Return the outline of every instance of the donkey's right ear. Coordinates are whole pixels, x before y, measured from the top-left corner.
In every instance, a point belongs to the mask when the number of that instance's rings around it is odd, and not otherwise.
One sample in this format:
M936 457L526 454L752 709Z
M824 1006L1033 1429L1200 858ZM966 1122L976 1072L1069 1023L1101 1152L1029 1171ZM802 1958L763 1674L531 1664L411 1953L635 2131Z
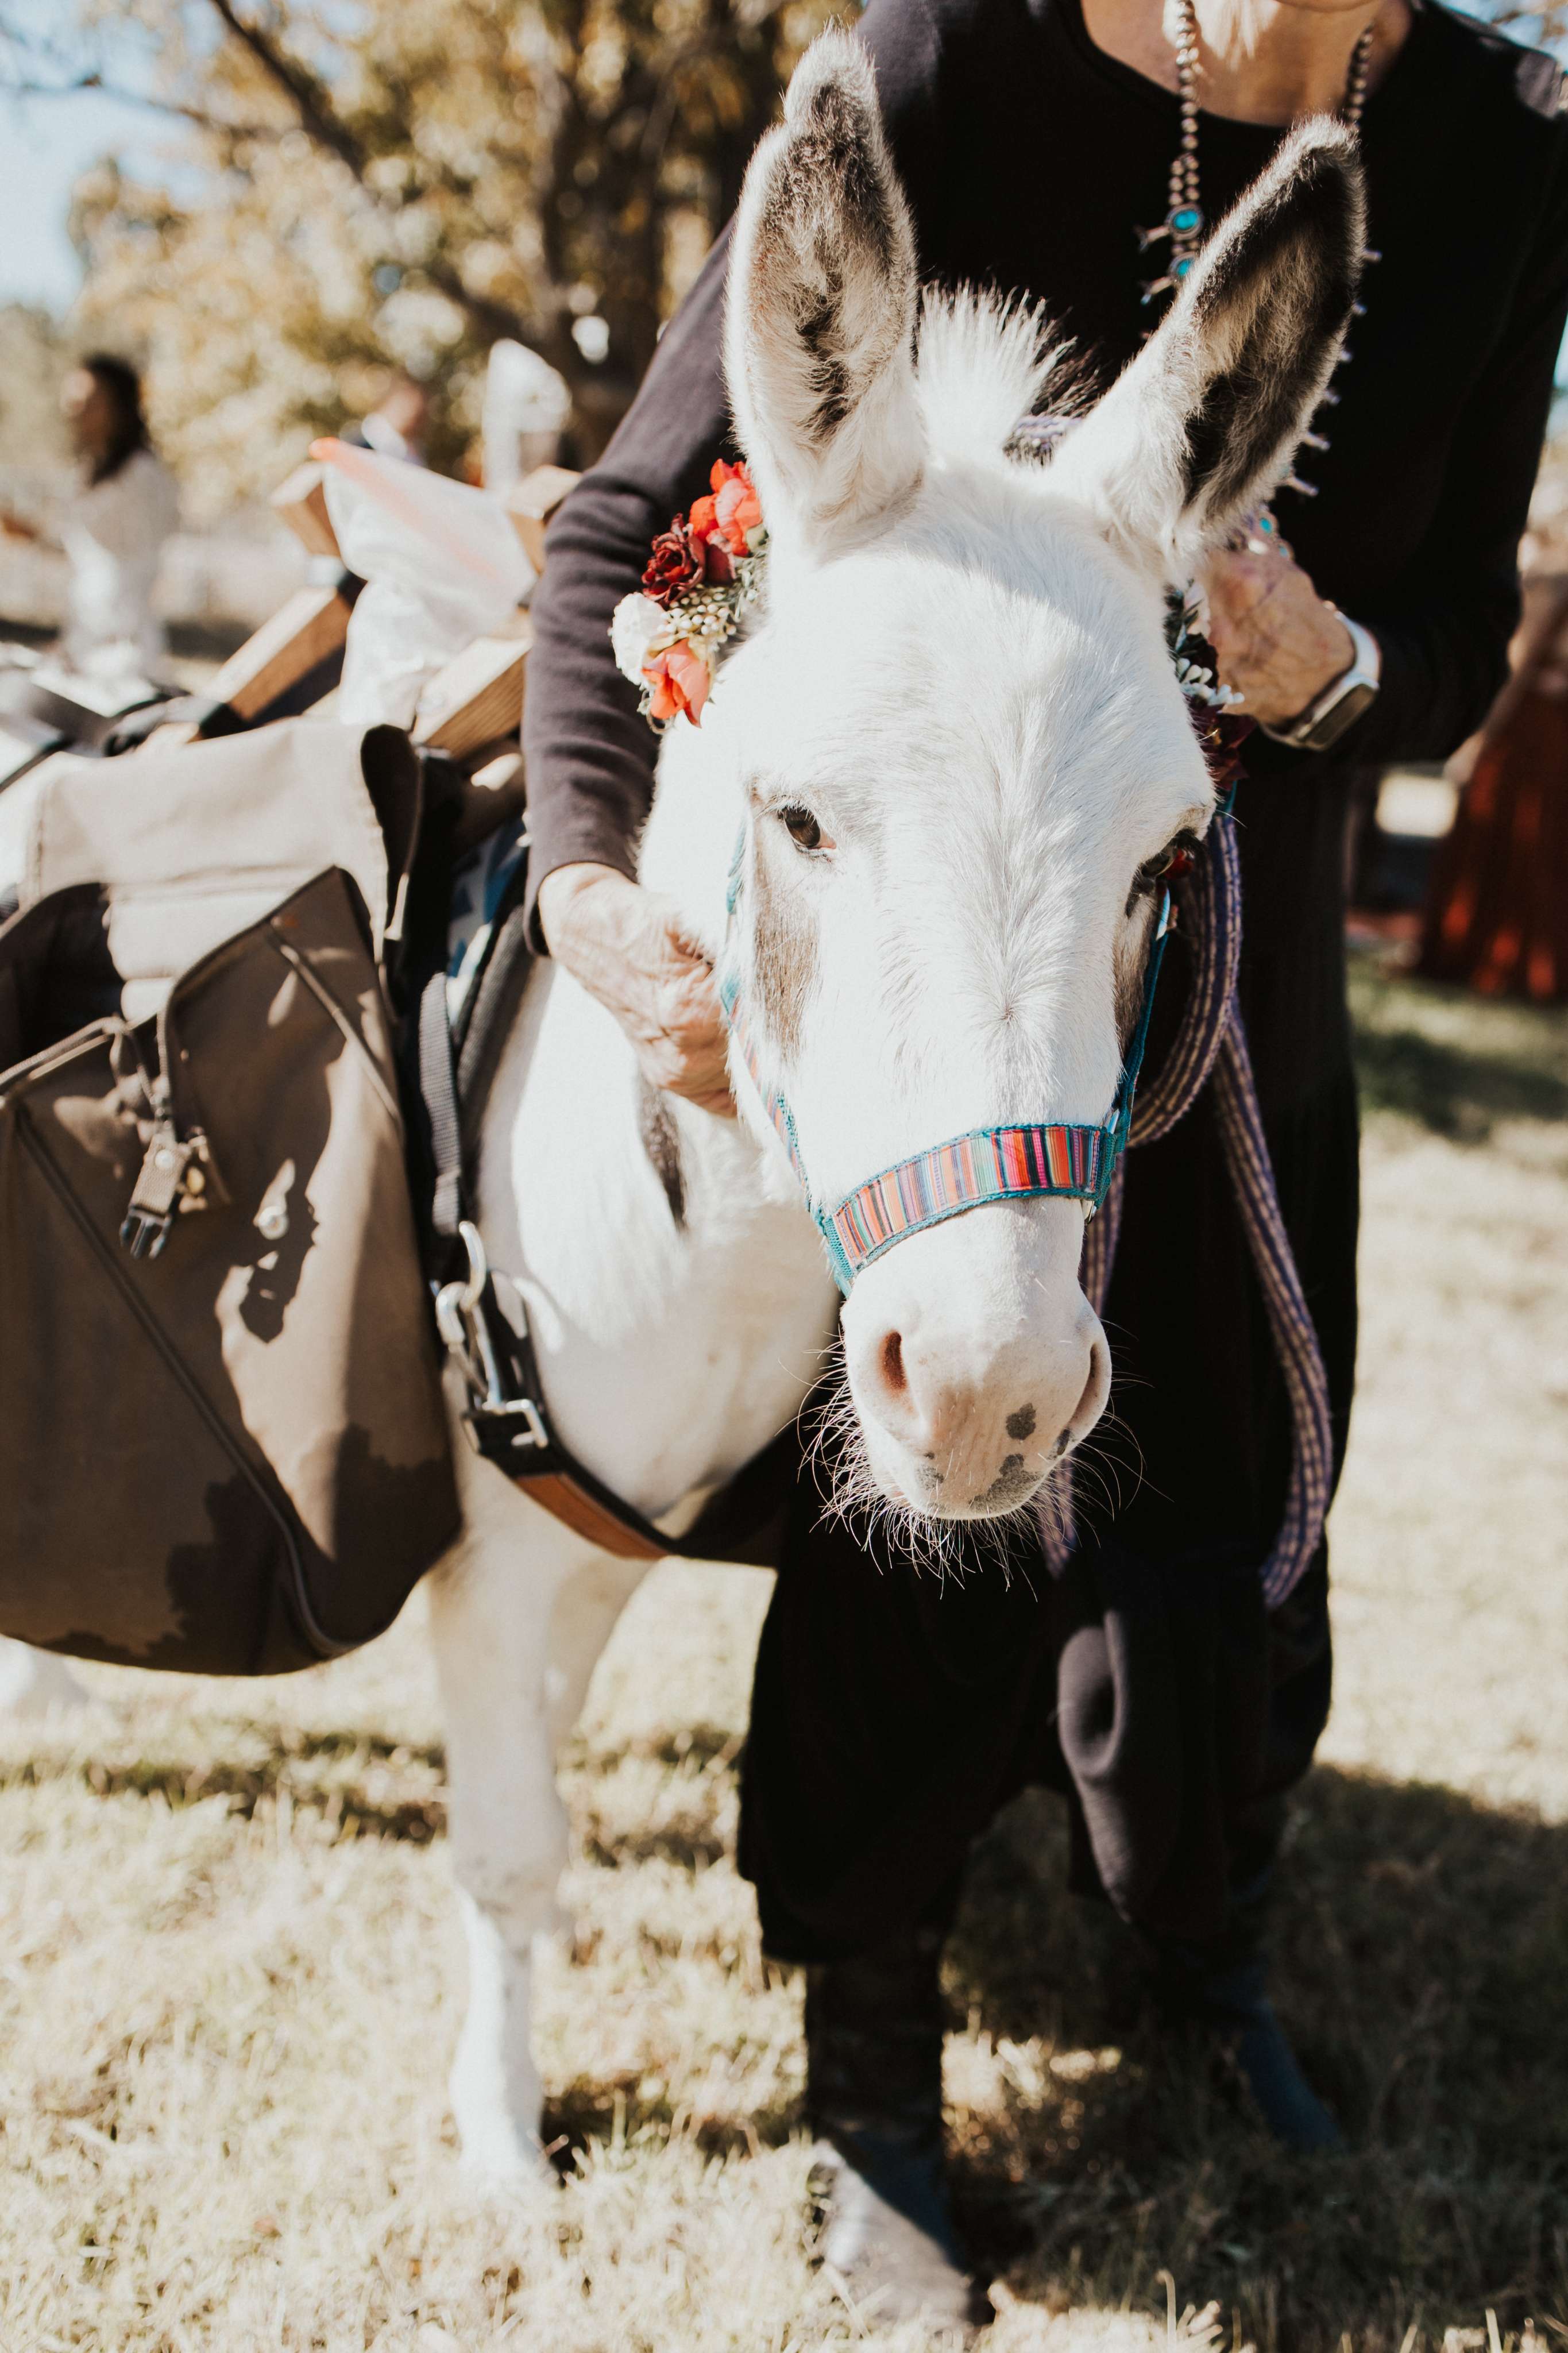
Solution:
M1333 121L1319 118L1288 138L1274 163L1222 221L1156 333L1089 416L1066 438L1046 480L1100 512L1113 534L1178 583L1185 580L1205 546L1217 542L1239 516L1266 500L1286 470L1335 364L1357 290L1364 247L1363 186L1352 135Z
M908 209L887 149L869 59L858 39L832 29L814 42L791 78L782 125L763 137L749 167L737 218L728 285L725 359L737 434L756 483L771 533L819 545L873 528L906 500L919 482L923 466L923 435L915 396L913 345L917 303L916 254Z

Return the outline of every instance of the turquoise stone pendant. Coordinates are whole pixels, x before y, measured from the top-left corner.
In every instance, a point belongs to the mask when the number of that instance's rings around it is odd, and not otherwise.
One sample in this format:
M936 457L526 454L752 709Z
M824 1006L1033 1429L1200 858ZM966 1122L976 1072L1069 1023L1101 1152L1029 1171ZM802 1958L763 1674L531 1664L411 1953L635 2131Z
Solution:
M1184 203L1173 208L1162 223L1152 228L1136 228L1135 233L1140 250L1144 250L1162 238L1169 237L1176 243L1189 243L1201 237L1205 226L1205 216L1198 206Z

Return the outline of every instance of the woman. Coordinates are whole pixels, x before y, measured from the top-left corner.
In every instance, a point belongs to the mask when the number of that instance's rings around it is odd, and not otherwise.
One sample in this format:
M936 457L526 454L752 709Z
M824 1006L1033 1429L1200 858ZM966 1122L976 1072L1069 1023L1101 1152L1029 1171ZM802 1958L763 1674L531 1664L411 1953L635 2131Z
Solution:
M162 547L177 523L177 495L172 478L153 449L142 408L140 378L129 363L110 353L93 353L70 371L61 388L61 407L81 469L82 480L59 520L58 536L69 562L68 605L60 647L68 667L85 676L115 680L154 676L166 649L163 628L153 609L153 593ZM43 534L18 517L5 516L5 530L36 540Z
M1512 650L1513 671L1480 733L1448 763L1448 775L1465 787L1454 828L1438 848L1427 889L1418 971L1426 977L1468 985L1482 995L1516 997L1542 1003L1568 1004L1568 576L1537 572L1526 586L1523 619Z
M1340 110L1361 123L1373 247L1353 345L1299 486L1259 520L1205 583L1221 671L1280 741L1257 735L1240 828L1247 918L1241 991L1282 1203L1328 1366L1342 1451L1354 1369L1357 1134L1342 964L1342 849L1351 764L1443 756L1479 721L1500 681L1517 601L1515 562L1568 303L1568 164L1555 67L1420 0L873 0L861 26L928 276L1042 297L1101 385L1132 356L1184 263L1301 116ZM1325 1559L1269 1614L1257 1578L1279 1523L1290 1451L1286 1398L1206 1100L1163 1143L1132 1155L1108 1327L1119 1341L1121 1507L1091 1513L1063 1578L975 1576L939 1588L816 1525L809 1482L802 1488L758 1658L740 1842L772 1953L808 1963L809 2109L841 2161L826 2253L891 2315L961 2316L965 2297L941 2178L939 1955L969 1843L1000 1802L1030 1779L1058 1786L1069 1804L1077 1885L1106 1894L1145 1940L1168 2010L1226 2039L1277 2135L1303 2150L1333 2145L1335 2125L1302 2079L1264 1993L1259 1927L1288 1789L1308 1766L1330 1698ZM719 353L727 241L721 237L610 449L557 520L534 618L526 743L538 940L622 1020L651 1080L717 1112L727 1108L723 1040L710 972L662 906L631 880L656 747L611 659L608 618L673 513L690 505L729 440ZM1174 987L1158 1006L1167 1037L1180 1007Z

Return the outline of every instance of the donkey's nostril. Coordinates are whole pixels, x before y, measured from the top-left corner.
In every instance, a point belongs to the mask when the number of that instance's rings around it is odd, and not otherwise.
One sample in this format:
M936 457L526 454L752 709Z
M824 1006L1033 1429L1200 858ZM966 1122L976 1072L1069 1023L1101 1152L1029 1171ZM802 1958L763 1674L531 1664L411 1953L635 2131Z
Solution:
M1089 1370L1069 1431L1062 1433L1065 1439L1070 1436L1075 1444L1082 1440L1098 1420L1106 1405L1110 1385L1110 1354L1102 1334L1097 1333L1091 1345Z
M881 1370L888 1388L894 1394L900 1394L909 1387L903 1361L901 1335L895 1330L885 1337L881 1352Z

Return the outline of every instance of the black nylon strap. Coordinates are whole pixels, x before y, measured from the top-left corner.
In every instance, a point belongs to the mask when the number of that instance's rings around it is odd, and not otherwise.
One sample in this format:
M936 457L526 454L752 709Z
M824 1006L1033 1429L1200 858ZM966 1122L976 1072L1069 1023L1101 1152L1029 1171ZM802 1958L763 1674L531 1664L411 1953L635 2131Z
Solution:
M420 1089L425 1107L434 1180L430 1222L436 1236L455 1240L464 1213L462 1142L446 996L447 975L439 968L426 980L420 998L418 1024Z
M114 756L136 749L158 729L171 723L192 725L205 740L242 731L248 723L226 702L201 694L175 697L141 707L116 721L110 733L103 740L101 746L104 756Z
M171 697L158 690L121 712L104 713L23 675L0 681L0 706L6 712L58 732L79 750L104 751L122 730L139 722L147 727L160 723L169 712Z
M527 851L497 913L485 961L471 987L460 1040L461 1108L447 993L444 916L451 863L449 841L427 820L418 893L411 892L410 985L418 987L416 1063L423 1145L427 1267L436 1284L460 1273L466 1254L458 1239L467 1205L465 1139L471 1155L496 1067L532 959L521 921ZM776 1567L790 1487L798 1472L799 1451L792 1425L711 1498L685 1538L668 1537L587 1469L562 1442L551 1424L535 1353L524 1321L521 1331L502 1310L493 1280L487 1280L475 1311L482 1318L507 1401L531 1400L543 1440L514 1412L489 1410L470 1387L466 1419L477 1451L521 1487L564 1477L655 1554L698 1559L728 1559Z

